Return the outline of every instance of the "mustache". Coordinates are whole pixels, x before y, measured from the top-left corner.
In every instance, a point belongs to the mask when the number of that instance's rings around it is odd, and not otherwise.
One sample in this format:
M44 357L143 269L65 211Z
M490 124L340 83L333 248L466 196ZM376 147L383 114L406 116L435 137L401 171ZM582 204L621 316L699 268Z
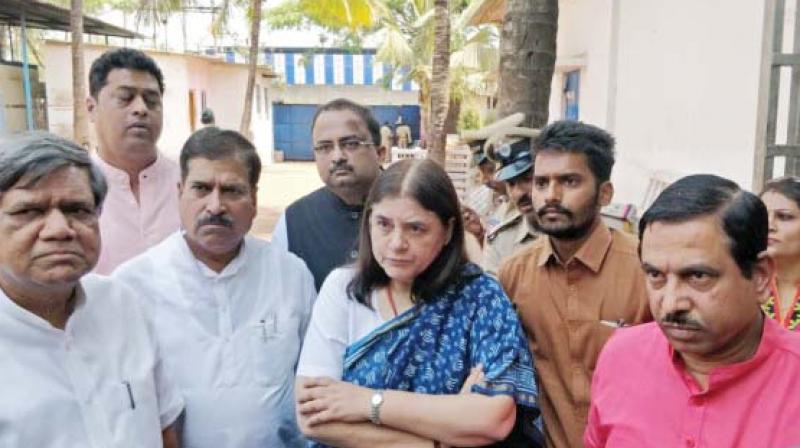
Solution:
M232 219L227 215L224 214L220 215L208 215L201 218L197 222L197 227L201 227L207 225L219 225L231 228L234 224Z
M696 320L691 317L687 311L677 311L675 312L671 312L666 314L660 321L661 324L667 324L673 326L685 327L692 329L702 329L702 324Z
M332 173L339 170L346 170L351 172L354 170L353 167L349 165L346 161L342 160L340 161L334 161L329 169L329 173Z
M551 205L541 207L536 213L538 217L542 217L546 214L552 212L560 213L569 217L573 217L573 213L568 209L564 207L559 204Z
M531 196L526 194L526 195L521 196L517 201L517 205L532 205L532 200Z

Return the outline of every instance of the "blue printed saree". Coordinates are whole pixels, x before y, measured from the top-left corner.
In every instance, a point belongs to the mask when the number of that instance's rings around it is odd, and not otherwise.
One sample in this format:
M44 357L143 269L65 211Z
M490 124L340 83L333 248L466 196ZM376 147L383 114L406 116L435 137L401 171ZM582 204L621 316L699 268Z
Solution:
M534 376L532 357L516 313L500 285L474 265L466 265L467 280L459 287L451 287L437 299L418 304L373 331L347 348L343 368L343 380L361 386L376 389L388 389L431 394L458 394L472 367L482 364L486 382L472 387L472 392L488 395L510 395L519 407L527 408L534 417L538 415L537 392Z

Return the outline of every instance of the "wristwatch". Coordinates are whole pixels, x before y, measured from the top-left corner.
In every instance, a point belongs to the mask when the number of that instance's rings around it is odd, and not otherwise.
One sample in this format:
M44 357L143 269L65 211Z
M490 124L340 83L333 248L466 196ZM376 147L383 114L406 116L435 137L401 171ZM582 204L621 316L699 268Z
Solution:
M380 416L380 408L384 401L383 390L377 390L372 396L370 400L370 411L369 418L371 422L377 425L381 425Z

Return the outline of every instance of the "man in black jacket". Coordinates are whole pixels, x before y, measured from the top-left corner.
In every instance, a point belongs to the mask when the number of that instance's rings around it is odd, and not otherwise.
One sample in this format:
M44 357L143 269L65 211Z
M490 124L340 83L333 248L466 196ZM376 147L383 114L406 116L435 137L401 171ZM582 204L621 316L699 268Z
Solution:
M381 146L380 126L368 108L345 99L337 99L319 107L312 121L312 138L316 167L325 186L293 202L278 221L272 241L302 258L312 272L318 291L328 273L335 268L353 261L357 258L357 244L359 225L365 199L371 186L381 170L380 162L386 149Z

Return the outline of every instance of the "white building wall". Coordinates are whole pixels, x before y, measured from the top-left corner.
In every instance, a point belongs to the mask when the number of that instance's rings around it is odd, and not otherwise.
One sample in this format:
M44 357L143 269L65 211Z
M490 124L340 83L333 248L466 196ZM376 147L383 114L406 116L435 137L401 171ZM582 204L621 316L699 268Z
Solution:
M617 139L617 163L613 176L616 189L615 201L640 204L651 177L673 178L690 173L715 173L732 179L749 189L752 181L764 7L764 2L745 0L562 0L560 10L557 73L581 66L580 120L612 130ZM561 118L561 77L556 75L551 102L551 120Z

